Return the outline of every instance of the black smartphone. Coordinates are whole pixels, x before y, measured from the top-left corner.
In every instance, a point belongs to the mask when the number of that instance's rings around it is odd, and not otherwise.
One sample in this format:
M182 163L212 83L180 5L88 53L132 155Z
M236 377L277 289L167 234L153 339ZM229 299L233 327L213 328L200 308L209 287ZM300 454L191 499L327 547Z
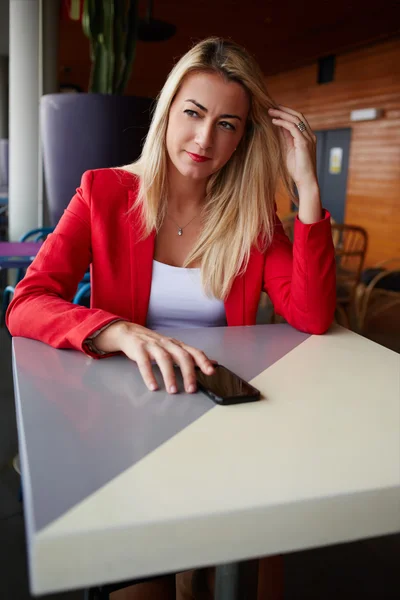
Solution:
M228 405L240 403L256 401L260 398L260 391L255 388L237 375L222 365L216 364L214 373L210 375L204 374L196 365L196 377L198 388L208 396L215 402L222 405Z

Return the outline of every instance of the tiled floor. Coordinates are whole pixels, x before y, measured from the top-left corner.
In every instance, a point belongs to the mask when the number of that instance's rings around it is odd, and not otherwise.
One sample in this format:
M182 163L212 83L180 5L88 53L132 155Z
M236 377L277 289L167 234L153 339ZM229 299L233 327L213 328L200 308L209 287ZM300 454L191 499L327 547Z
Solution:
M398 600L400 596L400 534L387 537L293 553L285 555L285 600ZM22 506L18 501L19 477L11 466L11 461L17 450L17 436L14 409L11 362L10 339L3 326L0 330L0 600L27 600L31 598L28 588L25 542ZM83 596L82 592L77 591L68 593L45 596L49 600L81 600Z

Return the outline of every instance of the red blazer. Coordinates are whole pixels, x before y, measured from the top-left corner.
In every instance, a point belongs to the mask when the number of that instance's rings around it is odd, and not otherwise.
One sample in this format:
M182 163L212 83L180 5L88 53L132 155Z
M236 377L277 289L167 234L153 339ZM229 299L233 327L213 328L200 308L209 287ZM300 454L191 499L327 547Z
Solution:
M151 286L155 233L140 241L138 234L139 217L136 211L128 213L137 192L137 178L127 172L107 169L84 172L80 186L54 231L46 240L22 281L17 285L14 297L7 311L6 322L11 334L39 340L58 348L71 348L81 350L95 357L87 348L83 341L98 329L117 318L145 325ZM255 325L260 294L263 289L268 293L278 314L282 315L294 328L314 334L324 333L332 322L336 304L335 281L335 262L329 214L325 211L323 220L307 226L296 219L294 247L288 239L278 218L272 244L264 254L253 248L246 272L234 280L230 293L225 302L226 317L228 326ZM91 308L73 305L71 301L88 266L91 265Z

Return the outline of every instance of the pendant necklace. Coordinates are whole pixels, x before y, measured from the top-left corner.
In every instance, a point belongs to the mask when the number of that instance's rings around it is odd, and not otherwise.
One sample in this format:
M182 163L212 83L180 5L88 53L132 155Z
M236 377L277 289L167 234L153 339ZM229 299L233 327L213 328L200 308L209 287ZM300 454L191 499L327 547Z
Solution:
M195 215L187 224L182 227L180 227L172 217L167 213L167 216L174 222L178 229L178 235L181 236L183 235L183 230L199 215Z

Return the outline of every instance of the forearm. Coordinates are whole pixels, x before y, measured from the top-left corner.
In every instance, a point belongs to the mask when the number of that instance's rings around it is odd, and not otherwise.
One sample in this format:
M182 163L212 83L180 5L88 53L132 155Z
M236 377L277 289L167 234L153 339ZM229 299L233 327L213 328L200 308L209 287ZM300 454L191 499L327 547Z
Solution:
M296 223L291 286L292 302L292 310L299 305L304 312L303 318L313 324L320 324L317 329L323 330L332 322L336 300L335 259L329 217L325 214L323 220L319 219L315 223L304 226L301 222Z
M9 307L6 317L6 323L11 335L25 337L38 340L57 348L68 348L83 351L91 355L97 355L89 350L83 342L95 331L118 318L117 316L100 309L89 309L85 307L74 305L70 302L43 292L44 293L27 296L17 293Z
M321 219L312 224L304 224L296 218L294 236L295 242L293 247L283 231L282 225L277 221L275 229L274 240L266 256L265 265L264 286L274 305L276 312L284 317L295 328L312 333L320 333L327 330L332 321L335 307L335 260L329 214L323 213Z
M309 185L298 188L299 198L299 213L298 211L299 220L304 224L312 224L322 220L322 206L319 187L317 181L313 181Z

